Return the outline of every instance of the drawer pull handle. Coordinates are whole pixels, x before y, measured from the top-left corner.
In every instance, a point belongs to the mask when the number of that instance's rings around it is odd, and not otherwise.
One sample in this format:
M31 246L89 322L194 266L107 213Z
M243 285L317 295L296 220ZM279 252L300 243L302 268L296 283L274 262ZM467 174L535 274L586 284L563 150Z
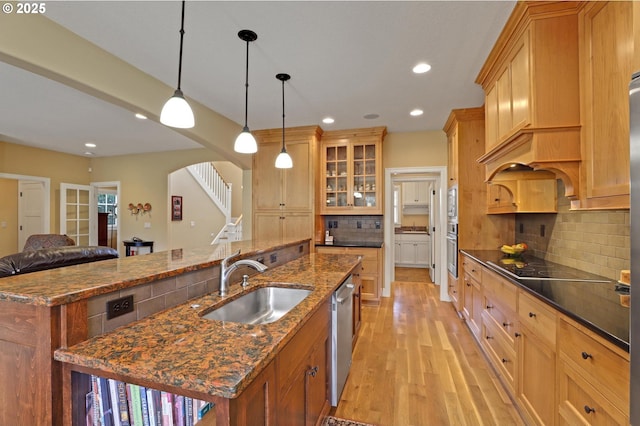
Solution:
M487 340L492 339L493 339L493 337L488 335L486 337Z
M587 405L586 406L585 404L584 409L587 414L594 413L596 410L594 408L590 407Z
M513 335L517 338L521 336L521 334L517 332Z
M466 280L466 285L469 287L472 285L467 281Z
M486 309L492 309L493 307L494 306L488 305L486 305Z
M511 325L511 324L507 322L504 322L502 323L503 327L507 327Z
M317 366L316 366L311 369L310 368L309 374L310 376L315 377L318 371L319 367Z
M590 359L588 358L593 358L591 354L588 353L583 351L581 354L582 358L585 360Z
M505 358L502 358L502 363L506 363L510 361L509 360Z
M536 314L532 312L529 312L528 316L531 318L532 318L536 317Z
M471 271L472 272L474 272L475 274L476 270L472 268Z

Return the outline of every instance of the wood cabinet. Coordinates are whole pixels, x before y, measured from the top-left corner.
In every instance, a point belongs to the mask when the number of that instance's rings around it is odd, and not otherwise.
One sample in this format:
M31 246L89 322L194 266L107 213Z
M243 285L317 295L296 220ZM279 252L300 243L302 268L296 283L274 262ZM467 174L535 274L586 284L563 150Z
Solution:
M467 256L462 255L461 270L463 286L462 290L462 313L474 335L478 338L480 334L482 306L482 268L479 263Z
M382 141L387 132L384 126L375 128L325 132L321 141L320 194L320 214L383 214Z
M431 255L430 235L426 234L395 234L395 262L396 266L419 267L424 268L429 267Z
M429 182L425 181L417 181L413 182L402 182L402 203L403 207L407 206L411 207L418 206L428 206L429 202Z
M506 215L498 216L490 216L486 214L487 208L487 185L484 181L484 168L476 161L484 151L485 129L484 108L473 108L452 110L443 129L447 135L449 143L449 183L457 184L458 224L458 249L494 249L507 241L514 240L515 217ZM455 308L459 311L463 289L459 287L458 278L448 273L449 296L454 302ZM462 265L462 258L458 257L458 265Z
M510 213L557 213L557 184L555 175L547 171L532 171L504 171L495 175L488 185L487 213L491 214Z
M316 252L320 253L335 254L345 254L362 256L362 269L360 274L361 290L361 297L362 303L379 305L382 292L382 282L384 275L384 248L339 247L321 246L316 246Z
M555 310L523 291L519 291L518 298L518 313L520 324L518 376L517 385L517 398L526 415L532 423L542 425L554 425L557 409L555 402L555 394L550 390L555 388L556 348L556 324L557 314Z
M321 415L328 413L330 407L329 396L330 341L329 337L330 321L330 303L325 303L313 316L309 321L283 349L276 358L276 372L278 384L277 425L316 425Z
M632 63L634 52L632 12L633 2L586 2L579 15L580 23L580 78L582 129L581 136L582 160L581 179L584 183L579 200L572 203L572 208L591 209L600 209L629 208L630 181L629 156L629 114L628 87L631 75L634 71Z
M629 354L619 349L565 316L561 316L558 322L558 344L559 348L558 367L558 424L629 424L629 383L630 375Z
M575 2L546 2L523 1L517 2L511 15L479 74L476 80L485 90L486 124L485 153L478 159L486 168L486 178L491 179L495 174L515 163L552 171L565 181L568 196L576 196L578 189L578 178L580 163L580 106L578 52L578 15L579 4Z
M353 278L354 289L353 294L353 317L352 324L353 328L352 333L352 347L355 347L358 337L361 324L362 314L361 316L362 300L361 271L361 268L356 271L354 271Z
M316 187L315 175L318 159L318 142L322 130L316 126L308 126L285 129L285 138L287 149L293 160L293 169L275 169L275 159L282 147L282 129L261 130L252 132L258 142L258 152L253 155L252 186L253 202L253 240L260 240L284 237L293 237L312 238L314 234L315 191L309 189Z

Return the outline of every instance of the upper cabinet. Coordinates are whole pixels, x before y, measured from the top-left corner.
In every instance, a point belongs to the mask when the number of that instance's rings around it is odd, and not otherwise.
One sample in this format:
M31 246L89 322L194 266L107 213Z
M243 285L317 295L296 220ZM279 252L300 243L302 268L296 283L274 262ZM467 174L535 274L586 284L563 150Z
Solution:
M315 192L310 189L315 187L315 175L318 145L322 131L317 125L285 129L285 139L287 151L292 157L293 169L279 169L275 167L275 160L282 147L282 129L259 130L252 132L258 143L258 152L253 155L252 179L254 239L268 239L292 236L307 238L313 238L315 206Z
M403 207L426 207L429 203L429 182L425 181L417 181L413 182L402 182L402 203Z
M582 133L582 160L581 177L585 189L580 191L579 200L572 201L572 208L629 208L630 174L629 153L630 149L628 88L633 68L632 60L634 51L632 14L633 2L587 2L579 14L580 32L580 74Z
M496 173L507 168L514 163L524 164L536 169L553 170L561 179L570 181L565 186L569 194L578 180L580 159L580 108L578 54L578 18L579 2L554 2L522 1L517 3L508 21L476 80L485 89L485 153L478 160L486 166L486 179L490 180Z
M338 214L383 214L382 142L386 133L386 127L376 127L374 128L324 132L321 143L321 163L320 170L321 178L320 213L325 215Z

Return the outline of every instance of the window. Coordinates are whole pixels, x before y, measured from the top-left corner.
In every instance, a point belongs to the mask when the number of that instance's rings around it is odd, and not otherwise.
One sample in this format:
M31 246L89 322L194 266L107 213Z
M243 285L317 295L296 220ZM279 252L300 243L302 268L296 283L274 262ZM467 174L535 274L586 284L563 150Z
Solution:
M103 213L105 212L110 213L108 217L108 226L113 227L117 226L117 196L115 192L111 193L106 192L104 193L98 193L98 212Z
M401 185L398 184L394 184L393 199L393 210L394 226L398 227L401 226L401 219L400 215L401 203Z

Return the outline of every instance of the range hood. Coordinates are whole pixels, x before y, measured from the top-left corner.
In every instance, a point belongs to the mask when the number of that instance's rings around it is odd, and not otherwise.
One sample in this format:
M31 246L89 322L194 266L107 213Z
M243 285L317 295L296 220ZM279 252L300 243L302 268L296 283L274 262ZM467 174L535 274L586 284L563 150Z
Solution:
M505 140L476 161L486 166L486 181L491 181L497 173L509 168L514 164L521 164L530 167L534 170L544 170L552 172L563 181L565 188L565 196L571 200L578 199L578 194L581 158L580 147L580 126L572 126L568 127L556 127L540 128L526 127L519 130L511 137Z

